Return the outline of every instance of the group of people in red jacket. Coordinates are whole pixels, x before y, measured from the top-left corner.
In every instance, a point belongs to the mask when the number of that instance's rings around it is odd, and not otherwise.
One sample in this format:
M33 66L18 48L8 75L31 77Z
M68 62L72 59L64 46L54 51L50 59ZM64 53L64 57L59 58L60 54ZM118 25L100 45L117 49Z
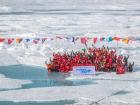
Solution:
M133 70L134 62L132 63L128 63L129 56L127 56L117 55L116 50L112 49L111 51L108 47L104 47L104 46L101 48L96 48L94 47L88 48L84 50L76 52L72 51L71 53L62 53L64 54L58 53L54 53L52 59L50 59L50 63L45 62L47 67L50 72L68 72L72 70L73 68L73 66L95 66L96 71L112 72L116 72L118 74L124 74L126 72L132 72Z

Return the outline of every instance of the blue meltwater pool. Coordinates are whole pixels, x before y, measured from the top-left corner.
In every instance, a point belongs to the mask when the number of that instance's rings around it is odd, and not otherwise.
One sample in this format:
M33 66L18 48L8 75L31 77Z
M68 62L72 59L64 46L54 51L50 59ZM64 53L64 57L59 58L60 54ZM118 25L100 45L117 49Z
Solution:
M2 74L4 75L8 78L17 79L26 80L30 80L33 82L30 84L25 84L21 86L23 87L19 89L23 89L34 88L41 87L45 87L62 86L71 86L86 85L91 84L94 82L90 80L80 80L76 81L77 80L70 81L65 79L70 76L70 73L56 73L58 72L52 73L48 73L47 69L46 68L38 67L29 66L23 65L13 65L11 66L4 66L0 67L0 74Z

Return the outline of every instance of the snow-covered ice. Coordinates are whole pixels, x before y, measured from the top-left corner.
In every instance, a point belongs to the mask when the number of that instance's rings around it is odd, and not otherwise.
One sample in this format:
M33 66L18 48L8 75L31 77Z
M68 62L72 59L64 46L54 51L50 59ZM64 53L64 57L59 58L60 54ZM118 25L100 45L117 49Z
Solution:
M92 36L103 37L114 36L127 37L129 36L139 38L140 36L140 0L66 0L11 0L13 1L5 0L0 0L0 37L20 37L24 38L35 37L47 37L45 36L54 37L55 35L66 36ZM65 79L72 81L74 80L87 79L91 80L95 82L95 84L76 86L52 87L25 89L16 90L0 91L0 101L6 100L7 101L45 101L68 100L75 99L80 105L97 104L107 105L130 104L135 105L140 104L140 49L140 41L133 41L128 45L121 43L105 43L111 47L117 47L117 54L130 55L130 61L135 61L135 67L133 73L127 73L124 75L117 75L114 73L98 73L94 76L71 76ZM57 52L60 51L79 50L85 46L77 42L76 44L68 43L65 41L55 40L53 41L49 41L44 45L40 44L35 46L30 44L28 45L23 43L19 45L14 45L10 46L5 44L0 43L0 66L16 65L21 64L46 67L44 65L45 60L49 61L49 57L52 55L53 51ZM24 84L32 83L28 81L14 79L6 77L0 73L0 89L11 89L20 88ZM97 46L102 46L102 43L98 43Z
M23 34L29 34L27 33L35 34L38 36L42 36L63 35L84 35L88 33L92 35L98 35L96 36L102 35L107 36L105 35L110 35L129 36L133 36L138 37L140 30L139 31L140 22L139 24L140 13L139 8L140 10L140 1L138 0L113 0L107 1L109 0L85 0L87 1L79 0L68 0L70 1L62 0L40 0L42 1L34 0L21 0L17 2L17 0L12 0L12 2L8 0L1 0L0 3L0 34L3 36L13 35L23 36Z

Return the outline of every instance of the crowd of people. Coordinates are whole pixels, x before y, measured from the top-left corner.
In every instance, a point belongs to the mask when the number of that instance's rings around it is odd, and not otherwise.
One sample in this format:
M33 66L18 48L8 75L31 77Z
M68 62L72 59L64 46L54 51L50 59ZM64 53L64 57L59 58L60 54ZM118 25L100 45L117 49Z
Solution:
M62 54L60 53L54 53L52 58L50 58L50 60L49 65L46 61L45 63L47 67L50 72L68 72L72 70L73 68L73 66L95 66L96 71L112 72L116 72L118 74L124 74L126 72L132 72L133 70L134 62L132 63L128 62L129 56L117 55L116 50L114 49L110 49L107 47L102 46L104 47L100 48L97 48L93 47L85 49L81 51L75 52L73 51L69 53L66 53L66 52Z

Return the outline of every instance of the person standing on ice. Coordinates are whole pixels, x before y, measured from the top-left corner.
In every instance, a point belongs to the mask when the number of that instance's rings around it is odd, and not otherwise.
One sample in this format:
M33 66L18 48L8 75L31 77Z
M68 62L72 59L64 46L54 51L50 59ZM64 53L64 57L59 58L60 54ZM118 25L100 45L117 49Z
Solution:
M128 65L128 63L129 55L127 56L128 57L124 56L123 61L125 65L126 68Z
M123 63L121 61L118 65L117 63L116 73L119 74L124 74L126 71L126 69Z
M128 72L133 72L134 61L133 63L129 63L128 66Z

